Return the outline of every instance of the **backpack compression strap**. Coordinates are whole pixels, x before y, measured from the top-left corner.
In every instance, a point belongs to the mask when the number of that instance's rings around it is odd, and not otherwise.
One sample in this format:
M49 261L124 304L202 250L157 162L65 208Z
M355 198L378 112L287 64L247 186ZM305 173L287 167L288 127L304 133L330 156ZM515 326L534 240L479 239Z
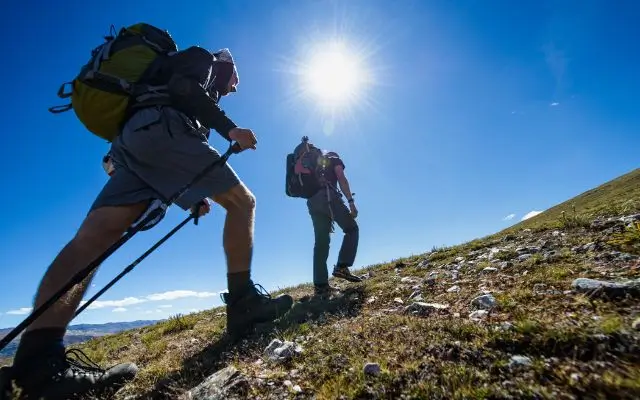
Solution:
M99 71L102 62L108 60L115 44L114 52L136 45L145 44L158 53L170 55L174 52L165 50L158 44L150 40L142 34L132 32L124 27L117 36L113 35L105 37L106 42L102 44L93 50L91 60L81 71L73 81L63 83L58 90L58 97L65 98L72 96L74 80L79 80L106 91L127 94L133 97L137 101L145 101L155 97L168 97L168 95L160 92L167 89L167 85L154 86L141 84L133 84L124 79ZM50 112L55 114L65 112L71 109L74 105L70 104L56 106L49 108ZM71 91L65 92L65 85L71 85ZM155 63L151 63L149 70L153 69ZM147 72L140 78L143 79Z

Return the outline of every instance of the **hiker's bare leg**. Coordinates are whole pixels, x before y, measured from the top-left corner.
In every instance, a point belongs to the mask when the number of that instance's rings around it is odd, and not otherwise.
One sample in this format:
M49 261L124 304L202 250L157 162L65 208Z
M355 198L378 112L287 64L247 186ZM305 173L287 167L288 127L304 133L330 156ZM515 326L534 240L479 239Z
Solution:
M225 301L227 305L227 332L233 337L240 337L254 324L273 320L281 316L293 306L293 300L291 296L283 295L272 298L263 295L258 292L251 278L251 265L253 248L254 222L256 199L245 185L239 183L226 192L212 196L212 199L226 209L226 217L223 235L223 245L227 261L227 272L228 294Z
M240 183L225 193L218 195L212 197L212 200L221 205L226 211L226 216L223 235L223 245L227 260L228 273L232 274L249 271L252 257L254 229L254 224L256 200L254 195L250 191L244 184Z
M40 284L35 299L35 308L39 307L50 298L78 272L85 267L118 240L121 236L146 208L147 202L117 207L102 207L91 212L85 219L74 237L60 252L49 267ZM77 285L47 310L25 330L29 331L44 328L65 328L72 319L79 305L93 274Z

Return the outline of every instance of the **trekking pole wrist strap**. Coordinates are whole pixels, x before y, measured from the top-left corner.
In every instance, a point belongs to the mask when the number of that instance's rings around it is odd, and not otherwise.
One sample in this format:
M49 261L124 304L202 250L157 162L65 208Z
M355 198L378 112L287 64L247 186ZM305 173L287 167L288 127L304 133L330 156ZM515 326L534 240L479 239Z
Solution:
M349 198L348 199L348 203L352 203L356 202L354 200L355 193L351 193L351 197Z

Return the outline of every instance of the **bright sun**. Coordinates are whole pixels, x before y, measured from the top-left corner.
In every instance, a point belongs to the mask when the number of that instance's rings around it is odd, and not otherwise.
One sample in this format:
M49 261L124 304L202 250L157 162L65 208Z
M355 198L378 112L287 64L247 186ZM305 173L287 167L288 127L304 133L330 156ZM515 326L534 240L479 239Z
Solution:
M321 47L314 51L302 70L303 86L303 91L315 100L334 107L355 102L361 94L360 92L363 88L363 84L367 81L367 72L355 53L346 48L343 43L334 43L325 47Z

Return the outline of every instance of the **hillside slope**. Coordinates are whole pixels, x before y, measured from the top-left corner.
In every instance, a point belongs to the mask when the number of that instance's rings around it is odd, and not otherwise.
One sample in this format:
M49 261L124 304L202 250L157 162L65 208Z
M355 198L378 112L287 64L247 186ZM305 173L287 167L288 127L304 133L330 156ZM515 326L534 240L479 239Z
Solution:
M101 324L78 324L69 326L65 335L64 340L66 345L84 342L94 337L102 336L153 324L159 322L158 320L136 320L138 321L118 322L113 322ZM15 354L21 335L20 335L0 351L0 365L4 365L3 360L11 357ZM0 328L0 339L8 333L14 328Z
M590 190L548 209L543 213L516 224L500 233L504 233L528 228L533 229L541 229L561 226L572 223L587 223L598 216L607 217L631 214L640 210L640 168L639 168Z
M331 282L344 289L344 294L323 302L308 297L313 292L307 284L284 290L300 301L289 316L233 346L224 336L224 307L172 318L159 324L98 338L78 346L100 365L133 360L142 368L137 378L115 396L119 399L179 398L217 371L223 371L185 398L200 399L205 391L213 398L384 399L414 398L441 399L640 399L640 224L640 170L636 170L499 233L456 246L436 249L421 255L365 268L361 273L368 279L358 284ZM578 277L629 283L605 289L587 290L592 282Z

